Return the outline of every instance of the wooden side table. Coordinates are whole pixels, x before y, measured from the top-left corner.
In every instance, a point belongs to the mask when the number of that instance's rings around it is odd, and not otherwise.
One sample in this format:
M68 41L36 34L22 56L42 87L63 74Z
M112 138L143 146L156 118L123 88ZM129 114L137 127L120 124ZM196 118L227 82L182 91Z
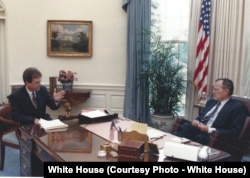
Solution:
M201 104L197 103L199 104L195 104L194 107L199 109L199 116L203 110L205 106L206 105Z
M61 104L64 106L65 110L65 115L59 115L58 118L62 120L75 118L78 116L71 116L71 111L73 106L85 102L90 96L90 94L91 90L85 89L73 89L73 91L66 91L66 93L64 97L65 98L61 100Z

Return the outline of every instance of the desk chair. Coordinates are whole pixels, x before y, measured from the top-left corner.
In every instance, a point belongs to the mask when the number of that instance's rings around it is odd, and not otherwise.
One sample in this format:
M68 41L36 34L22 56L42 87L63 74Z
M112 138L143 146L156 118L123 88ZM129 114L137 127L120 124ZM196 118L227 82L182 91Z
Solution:
M11 147L14 148L19 149L19 142L17 138L17 127L21 124L10 119L10 105L8 104L1 104L0 107L0 170L3 170L4 166L5 152L5 146Z
M231 138L229 138L230 142L231 143L225 142L225 136L223 139L223 135L217 131L212 132L209 139L208 146L224 151L231 154L231 159L230 157L229 161L241 161L241 160L243 156L249 148L250 144L250 99L248 98L241 97L237 96L232 96L233 99L237 100L242 103L246 107L247 111L247 117L245 121L244 125L239 137L235 139ZM180 118L177 118L172 130L172 133L178 129L180 125L186 122L191 122L183 117L178 117Z
M222 141L224 140L223 135L221 135L218 131L214 131L211 135L209 141L209 145L211 145L216 148L227 152L231 154L231 159L229 160L236 161L241 161L241 160L243 156L247 151L248 148L249 150L250 142L250 99L248 98L241 97L237 96L232 96L233 99L237 100L243 104L246 107L247 111L247 117L244 124L243 128L238 138L237 139L227 138L229 139L231 144L228 144Z

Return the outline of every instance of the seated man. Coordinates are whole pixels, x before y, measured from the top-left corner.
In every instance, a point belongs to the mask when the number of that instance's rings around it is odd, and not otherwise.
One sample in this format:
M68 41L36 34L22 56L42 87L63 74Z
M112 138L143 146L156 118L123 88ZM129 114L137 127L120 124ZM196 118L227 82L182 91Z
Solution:
M41 81L42 75L40 71L35 68L31 67L26 69L23 73L23 80L25 85L20 88L14 92L8 97L10 102L11 108L11 115L12 119L19 122L23 124L39 124L39 119L42 118L48 120L52 119L46 112L46 106L50 107L53 111L60 107L59 100L64 97L65 91L56 92L56 89L54 89L53 97L49 94L46 87L41 85Z
M209 136L210 133L215 130L219 131L226 138L237 138L242 130L246 117L246 109L243 104L231 98L232 93L233 95L234 87L233 82L229 79L225 78L221 78L216 80L213 86L213 98L208 100L205 107L200 115L190 123L185 123L181 125L177 131L172 134L193 140L202 144L208 144Z

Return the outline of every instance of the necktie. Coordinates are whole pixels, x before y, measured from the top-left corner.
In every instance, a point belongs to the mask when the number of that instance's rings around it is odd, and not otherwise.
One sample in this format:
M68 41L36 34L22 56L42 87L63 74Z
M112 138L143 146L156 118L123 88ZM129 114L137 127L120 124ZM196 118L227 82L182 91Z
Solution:
M35 108L37 108L37 102L36 97L34 92L32 92L32 101Z
M216 109L211 110L213 111L207 115L202 119L202 123L206 124L215 114L219 107L221 103L219 101L219 104L218 102L215 108Z

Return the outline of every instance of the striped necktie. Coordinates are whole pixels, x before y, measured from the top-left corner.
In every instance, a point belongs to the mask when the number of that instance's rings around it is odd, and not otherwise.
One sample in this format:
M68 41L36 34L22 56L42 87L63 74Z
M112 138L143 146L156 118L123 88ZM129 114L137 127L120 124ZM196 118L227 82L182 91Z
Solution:
M32 102L35 108L37 108L37 102L35 94L35 92L32 92Z
M219 101L216 106L212 111L212 112L207 115L203 118L201 122L205 124L214 116L218 109L221 103Z

